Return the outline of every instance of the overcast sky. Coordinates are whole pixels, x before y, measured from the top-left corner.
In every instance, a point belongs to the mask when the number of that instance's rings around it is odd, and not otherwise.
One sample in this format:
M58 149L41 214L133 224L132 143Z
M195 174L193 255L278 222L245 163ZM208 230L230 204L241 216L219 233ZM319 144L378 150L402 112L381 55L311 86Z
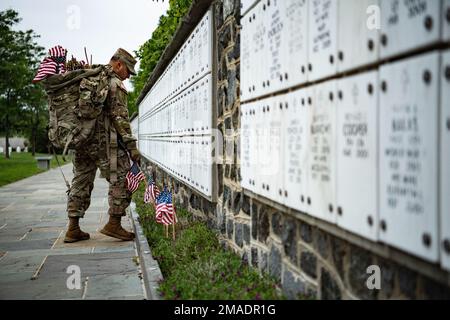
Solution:
M150 38L159 21L159 17L164 14L168 8L168 1L136 0L127 1L111 0L1 0L0 5L0 11L11 8L17 10L22 20L16 29L23 30L32 29L42 37L37 42L47 50L51 47L59 44L68 49L68 59L73 55L79 60L85 60L84 48L86 45L89 55L93 54L93 63L107 63L117 48L122 47L134 55L133 51L138 49L142 44ZM125 84L130 90L131 84L126 80Z

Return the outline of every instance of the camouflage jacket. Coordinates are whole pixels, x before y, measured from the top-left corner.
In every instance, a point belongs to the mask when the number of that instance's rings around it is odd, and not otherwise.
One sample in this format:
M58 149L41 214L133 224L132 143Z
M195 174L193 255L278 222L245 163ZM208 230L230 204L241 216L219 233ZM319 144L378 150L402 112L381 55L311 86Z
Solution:
M136 138L132 134L129 118L127 103L127 91L124 85L110 65L105 65L111 77L111 83L107 106L109 111L111 122L117 132L119 137L119 142L121 140L128 150L137 149L136 144Z

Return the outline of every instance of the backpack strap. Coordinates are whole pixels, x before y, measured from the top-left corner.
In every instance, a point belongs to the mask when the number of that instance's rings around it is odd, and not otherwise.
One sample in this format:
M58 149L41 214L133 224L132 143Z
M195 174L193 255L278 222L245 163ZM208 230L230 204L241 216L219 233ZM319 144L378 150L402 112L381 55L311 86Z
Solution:
M109 118L108 114L107 126L109 130L110 134L110 144L109 148L107 147L109 149L110 153L110 182L113 183L117 182L117 171L118 143L118 139L116 130L114 126L110 124ZM114 102L116 98L116 92L117 88L114 84L111 87L111 100L114 104Z
M66 178L63 172L58 158L54 148L52 145L51 148L53 152L55 158L64 180L67 187L67 191L66 192L68 196L70 193L71 188L70 184ZM63 157L64 161L66 160Z
M65 161L65 157L67 153L68 149L68 148L74 137L74 136L73 132L71 132L68 137L67 140L67 142L64 148L62 155L63 160Z
M117 137L117 133L114 127L112 125L110 128L110 182L113 183L117 182L117 166L118 148Z

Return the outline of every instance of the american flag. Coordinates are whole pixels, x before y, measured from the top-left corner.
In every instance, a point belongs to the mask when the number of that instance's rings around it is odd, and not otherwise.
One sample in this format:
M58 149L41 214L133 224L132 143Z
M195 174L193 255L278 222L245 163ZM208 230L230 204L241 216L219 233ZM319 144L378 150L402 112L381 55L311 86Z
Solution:
M60 45L59 45L52 48L50 48L48 52L51 57L66 57L67 53L67 50L65 49Z
M48 77L49 76L66 72L66 68L65 64L66 60L67 50L60 46L56 46L48 50L50 56L45 58L41 63L39 67L38 71L35 77L32 82L36 83Z
M172 193L167 191L166 187L156 201L156 222L165 225L172 225L178 222L176 215L176 211L172 201Z
M133 163L133 164L130 170L127 174L126 176L127 188L131 193L134 193L139 187L140 182L144 180L145 180L145 176L138 166L137 163Z
M149 177L148 180L148 185L144 195L144 202L148 204L151 203L155 202L155 200L159 197L160 193L158 186L155 183L151 177Z

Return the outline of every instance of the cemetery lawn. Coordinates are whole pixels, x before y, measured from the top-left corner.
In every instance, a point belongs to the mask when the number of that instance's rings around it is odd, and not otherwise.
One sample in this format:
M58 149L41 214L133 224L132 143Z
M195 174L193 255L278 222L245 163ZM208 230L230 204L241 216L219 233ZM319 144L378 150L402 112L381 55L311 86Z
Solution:
M37 167L37 160L33 157L31 153L19 153L13 152L9 160L5 158L4 154L0 154L0 187L23 179L43 172L46 170L42 170ZM70 159L66 156L66 162L63 161L61 157L57 157L61 165L69 163ZM54 156L51 162L51 167L53 168L57 167L57 162ZM38 154L38 153L34 156L46 156L46 154Z

